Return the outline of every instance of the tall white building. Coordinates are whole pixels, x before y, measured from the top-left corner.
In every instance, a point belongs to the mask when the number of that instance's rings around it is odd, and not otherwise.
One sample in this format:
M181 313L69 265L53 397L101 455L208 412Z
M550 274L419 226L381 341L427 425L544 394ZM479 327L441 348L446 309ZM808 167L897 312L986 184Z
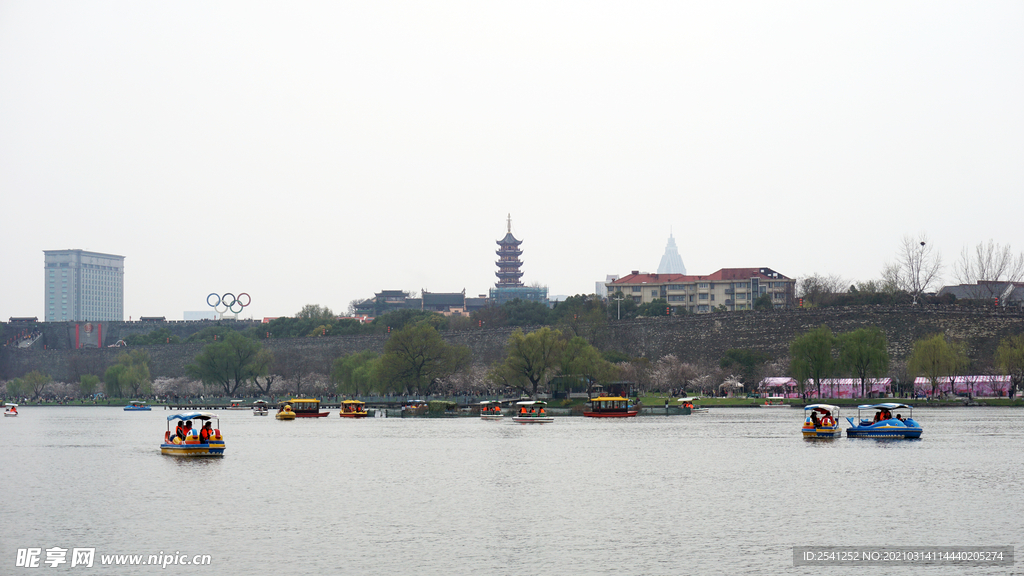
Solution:
M657 270L657 274L686 274L686 270L680 255L679 254L673 237L670 233L666 249Z
M44 320L49 322L70 321L123 321L124 301L124 256L90 252L76 249L63 250L44 250L45 259L44 270Z

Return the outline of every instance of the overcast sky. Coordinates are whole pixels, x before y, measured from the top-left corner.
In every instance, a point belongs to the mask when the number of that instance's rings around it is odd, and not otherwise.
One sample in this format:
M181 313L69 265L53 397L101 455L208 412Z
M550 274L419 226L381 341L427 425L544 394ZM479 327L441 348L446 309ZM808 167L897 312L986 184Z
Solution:
M290 316L309 303L345 312L350 302L384 289L485 294L495 281L495 252L511 212L513 233L522 240L524 283L548 285L551 294L591 293L604 275L656 270L671 231L690 274L707 274L724 267L770 267L785 275L837 274L856 282L876 278L905 235L927 234L950 268L962 249L991 239L1024 251L1024 2L563 2L555 1L331 2L0 1L0 316L43 316L43 250L74 248L125 256L125 316L160 315L179 320L185 311L205 310L209 292L248 292L253 300L243 317Z

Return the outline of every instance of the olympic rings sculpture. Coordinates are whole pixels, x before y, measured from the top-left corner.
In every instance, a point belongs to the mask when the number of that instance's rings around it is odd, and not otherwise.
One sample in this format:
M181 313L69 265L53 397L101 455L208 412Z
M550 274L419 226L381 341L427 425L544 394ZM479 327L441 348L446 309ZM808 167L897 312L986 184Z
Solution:
M206 300L208 305L214 308L218 313L223 314L229 311L235 314L239 313L251 303L251 297L246 293L240 293L236 296L231 292L220 295L213 293L209 294ZM219 310L218 306L224 305L224 310ZM215 302L211 303L211 298L216 298ZM245 300L243 304L243 296ZM237 305L237 311L235 308Z

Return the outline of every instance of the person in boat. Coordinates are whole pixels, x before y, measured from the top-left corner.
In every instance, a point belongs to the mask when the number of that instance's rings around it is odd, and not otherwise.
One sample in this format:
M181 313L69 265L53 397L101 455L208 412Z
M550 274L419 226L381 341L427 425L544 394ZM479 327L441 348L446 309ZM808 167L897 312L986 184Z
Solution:
M190 420L185 423L185 424L183 432L183 439L188 437L193 431L193 425L191 420Z
M905 422L905 420L900 413L897 413L895 418L901 422Z
M209 443L209 439L212 433L212 426L210 422L206 422L203 426L201 430L199 435L201 443L205 444Z
M520 408L520 413L521 415L525 415L527 414L527 410L525 406L524 406Z
M539 410L539 415L545 415L546 413L544 407L541 407Z
M176 426L175 431L174 437L180 438L183 442L185 436L184 427L184 421L179 420Z
M811 422L815 428L820 427L821 423L819 419L816 411L812 411L811 416Z

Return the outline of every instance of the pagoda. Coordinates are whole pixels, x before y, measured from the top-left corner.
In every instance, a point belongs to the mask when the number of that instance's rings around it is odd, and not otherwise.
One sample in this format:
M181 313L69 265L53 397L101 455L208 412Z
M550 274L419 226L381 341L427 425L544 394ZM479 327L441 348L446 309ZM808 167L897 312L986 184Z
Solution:
M496 263L498 270L495 274L498 278L495 287L500 288L522 287L523 283L520 280L524 273L519 268L523 265L519 258L523 251L519 247L522 241L515 238L511 232L511 219L509 213L507 221L507 232L503 239L496 241L500 248L496 252L499 258Z
M517 299L547 304L547 288L540 286L525 286L521 280L523 274L521 270L522 262L520 258L522 251L519 246L522 242L514 237L511 232L511 218L509 213L507 220L507 228L506 235L500 240L496 241L499 247L496 253L498 257L496 264L498 270L495 274L498 279L494 288L490 288L489 295L491 304L500 306L503 304Z

